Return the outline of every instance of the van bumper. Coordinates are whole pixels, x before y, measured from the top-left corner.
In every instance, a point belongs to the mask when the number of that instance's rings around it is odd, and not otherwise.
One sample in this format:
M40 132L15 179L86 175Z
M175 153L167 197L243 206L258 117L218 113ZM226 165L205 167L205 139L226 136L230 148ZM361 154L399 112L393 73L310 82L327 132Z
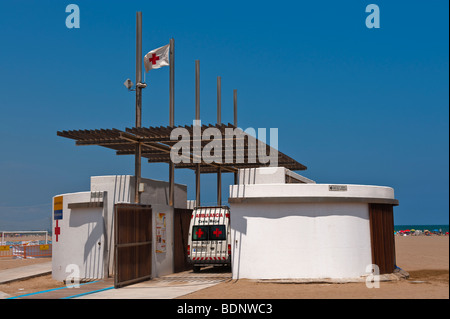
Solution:
M227 264L231 264L231 256L227 257L191 257L189 258L189 262L194 265L201 265L218 264L222 264L220 265Z

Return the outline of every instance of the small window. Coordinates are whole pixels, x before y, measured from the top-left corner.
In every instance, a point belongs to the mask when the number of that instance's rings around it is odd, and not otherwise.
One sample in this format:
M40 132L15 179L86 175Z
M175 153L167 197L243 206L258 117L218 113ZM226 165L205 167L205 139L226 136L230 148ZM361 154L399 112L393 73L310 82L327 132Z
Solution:
M193 226L192 239L192 240L197 241L203 241L208 240L209 231L208 226Z
M226 238L226 236L225 225L210 225L209 228L209 239L212 240L225 240Z

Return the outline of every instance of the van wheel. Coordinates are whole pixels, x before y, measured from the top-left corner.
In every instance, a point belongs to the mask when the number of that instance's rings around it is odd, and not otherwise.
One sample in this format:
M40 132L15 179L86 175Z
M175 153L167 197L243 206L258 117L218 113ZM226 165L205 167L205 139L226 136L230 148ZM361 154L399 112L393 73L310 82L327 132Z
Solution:
M200 266L193 266L193 272L196 273L200 272Z

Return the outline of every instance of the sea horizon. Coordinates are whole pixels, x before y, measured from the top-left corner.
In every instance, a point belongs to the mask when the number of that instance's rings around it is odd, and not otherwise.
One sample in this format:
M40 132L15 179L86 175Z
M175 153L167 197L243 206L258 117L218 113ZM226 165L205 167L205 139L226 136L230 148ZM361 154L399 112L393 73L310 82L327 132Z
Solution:
M434 231L435 229L440 230L442 230L443 233L448 232L449 232L449 225L447 224L401 224L397 225L394 225L394 231L404 230L411 229L424 231L425 230Z

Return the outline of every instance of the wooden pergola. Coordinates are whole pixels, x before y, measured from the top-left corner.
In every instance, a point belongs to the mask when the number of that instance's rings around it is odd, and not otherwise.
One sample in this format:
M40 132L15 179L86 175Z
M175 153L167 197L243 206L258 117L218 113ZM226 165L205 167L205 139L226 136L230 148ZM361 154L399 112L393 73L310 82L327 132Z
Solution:
M141 156L148 159L148 163L167 163L171 162L170 153L172 148L180 139L171 139L171 133L173 129L182 128L189 132L190 140L190 153L187 159L190 163L184 163L175 164L175 168L197 169L199 163L201 173L216 173L219 167L224 172L235 172L239 169L269 166L271 163L261 163L258 159L258 150L252 148L255 144L257 148L262 146L266 148L266 156L278 152L278 166L282 166L292 170L306 170L306 167L283 153L273 149L268 145L231 124L218 124L216 125L204 125L200 126L201 134L201 140L194 134L194 126L158 127L127 128L123 131L115 129L78 130L58 131L56 135L75 140L77 145L98 145L115 150L117 155L134 155L136 143L140 143L142 147ZM215 139L221 139L222 151L222 158L209 163L195 155L203 151L203 147ZM233 162L227 161L226 154L226 145L231 145L231 141L227 138L226 129L232 129L237 134L233 134ZM202 135L207 128L216 128L217 135L212 135L206 138ZM196 145L201 145L200 151ZM196 159L201 161L197 164ZM256 161L251 160L256 157Z
M199 204L200 182L200 173L218 173L218 203L221 203L221 174L227 172L235 174L235 183L238 169L270 166L272 162L260 162L260 155L269 156L275 154L277 161L277 165L294 171L299 170L307 170L305 166L295 160L242 130L231 124L212 124L199 126L178 126L140 127L126 128L125 130L113 129L77 130L58 131L56 135L75 140L76 146L87 145L96 145L115 150L117 155L136 155L137 149L140 150L139 162L141 157L146 158L149 163L171 163L171 155L172 147L182 139L181 135L171 139L171 134L174 129L182 129L189 137L189 153L177 153L183 158L182 162L174 164L174 168L185 168L195 170L196 174L196 199ZM216 156L214 160L205 161L202 155L205 146L214 141L222 146L221 159ZM173 195L173 177L170 177L171 193ZM232 157L230 161L230 151L232 151Z

